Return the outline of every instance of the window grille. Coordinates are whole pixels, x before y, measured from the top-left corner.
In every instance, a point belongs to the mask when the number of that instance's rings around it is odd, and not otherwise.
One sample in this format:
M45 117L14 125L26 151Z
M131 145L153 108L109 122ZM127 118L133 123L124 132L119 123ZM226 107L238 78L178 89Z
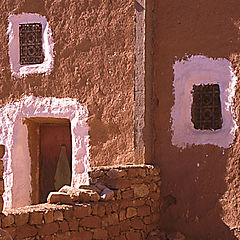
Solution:
M191 112L192 121L195 129L206 130L216 130L222 128L222 117L221 108L220 93L220 89L218 84L208 84L206 85L194 85L192 90L193 100Z
M26 24L19 24L19 31L20 51L20 65L39 64L43 63L42 39L42 24L40 23L30 23Z

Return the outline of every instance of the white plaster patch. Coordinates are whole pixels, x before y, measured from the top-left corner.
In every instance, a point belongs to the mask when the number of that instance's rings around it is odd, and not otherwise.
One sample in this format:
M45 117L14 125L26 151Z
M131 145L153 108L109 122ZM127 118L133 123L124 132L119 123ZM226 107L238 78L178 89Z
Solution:
M75 99L65 98L55 98L51 97L45 98L41 98L32 96L23 97L19 102L8 104L0 109L0 143L6 145L6 152L3 159L4 163L4 180L5 184L4 203L4 207L5 209L24 206L31 204L30 195L32 190L31 187L31 161L28 148L28 133L27 126L22 122L23 118L38 117L65 118L69 119L71 123L72 145L72 186L78 187L82 184L88 184L88 171L90 170L89 157L89 140L87 120L88 118L88 113L87 108L80 105Z
M236 123L233 117L232 106L233 98L235 94L235 85L237 81L237 77L235 75L231 64L228 60L220 58L216 59L208 58L204 56L192 56L188 60L176 61L173 67L174 69L174 80L173 85L174 89L175 101L171 114L172 120L172 144L184 149L187 146L205 144L212 144L221 147L228 148L233 141L237 127ZM223 123L222 128L214 131L208 130L196 130L191 120L191 107L193 100L191 92L194 85L199 85L201 84L219 84L220 90L220 95Z
M8 18L9 24L8 28L9 42L9 53L11 69L13 76L20 77L29 74L40 73L44 73L49 74L53 67L53 46L54 46L52 37L52 33L46 18L38 14L24 13L17 15L10 15ZM42 41L43 46L44 59L43 63L39 64L24 65L20 65L20 61L19 38L19 24L26 24L29 23L42 23L42 30L43 34Z

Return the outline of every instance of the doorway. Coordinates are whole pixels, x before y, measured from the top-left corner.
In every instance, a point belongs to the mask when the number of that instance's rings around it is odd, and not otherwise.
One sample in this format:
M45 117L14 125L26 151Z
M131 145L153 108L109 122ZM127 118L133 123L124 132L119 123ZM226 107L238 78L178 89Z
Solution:
M39 169L39 202L46 202L48 194L52 191L57 191L64 185L71 185L71 180L72 158L71 160L72 153L70 123L68 124L62 124L46 123L40 125L40 146Z
M31 174L32 182L31 180L32 190L32 204L44 203L47 199L48 194L53 191L58 191L61 186L71 184L72 168L72 146L71 125L69 119L51 118L28 118L24 120L28 127L28 134L29 148L31 159Z

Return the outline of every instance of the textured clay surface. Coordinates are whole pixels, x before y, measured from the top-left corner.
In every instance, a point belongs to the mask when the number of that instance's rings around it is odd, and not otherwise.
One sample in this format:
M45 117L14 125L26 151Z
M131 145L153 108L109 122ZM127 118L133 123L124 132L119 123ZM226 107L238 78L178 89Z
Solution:
M133 69L134 35L134 8L132 0L115 1L107 0L58 0L54 1L50 0L3 0L0 4L0 15L2 20L0 24L0 38L1 42L0 71L0 106L5 105L10 102L19 100L22 95L33 95L37 97L64 97L77 98L81 105L87 106L89 113L89 119L88 124L90 128L91 166L109 164L133 163ZM7 31L9 14L19 14L21 13L37 13L46 17L53 33L54 47L54 68L50 75L30 75L21 79L17 79L11 76L8 52L8 40Z
M240 239L240 216L239 203L240 199L239 160L240 153L239 148L240 142L238 129L233 144L228 150L210 145L195 146L181 150L171 144L171 122L170 118L171 108L174 104L173 87L173 65L176 60L183 59L186 55L201 55L214 58L225 58L232 61L239 77L240 61L240 41L239 36L240 8L238 0L223 1L189 0L177 1L173 0L167 1L161 1L155 0L153 16L153 50L154 54L153 59L154 64L153 74L154 78L153 87L154 136L154 148L153 159L161 168L162 185L161 192L164 200L162 216L160 222L163 230L170 231L179 231L184 233L189 240L205 239ZM235 113L239 116L239 84L237 84L236 92Z

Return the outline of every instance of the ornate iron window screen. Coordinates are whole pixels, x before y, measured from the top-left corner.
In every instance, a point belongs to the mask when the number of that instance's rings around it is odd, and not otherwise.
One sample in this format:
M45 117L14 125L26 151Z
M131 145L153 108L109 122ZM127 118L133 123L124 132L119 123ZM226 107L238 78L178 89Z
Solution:
M192 96L193 94L193 101L191 111L191 115L193 124L195 129L206 130L216 130L222 128L222 115L221 108L220 93L220 89L218 84L208 84L206 85L193 85Z
M20 65L39 64L41 64L43 61L42 40L42 24L40 23L29 23L27 24L19 24L19 33L20 53Z

